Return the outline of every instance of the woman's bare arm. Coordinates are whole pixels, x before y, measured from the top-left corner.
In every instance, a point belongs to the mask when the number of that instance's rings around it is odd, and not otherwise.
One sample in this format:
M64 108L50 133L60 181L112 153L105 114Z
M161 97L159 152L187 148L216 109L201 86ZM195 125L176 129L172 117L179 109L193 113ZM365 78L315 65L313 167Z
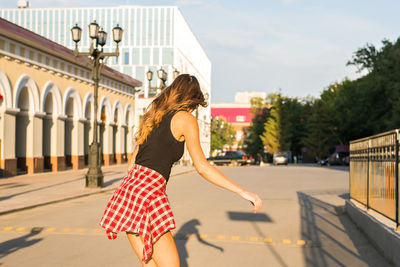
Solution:
M207 180L212 183L216 185L238 194L243 198L250 201L254 206L254 213L261 209L262 203L258 195L248 191L239 185L230 180L217 169L208 162L204 154L200 145L199 130L197 120L191 113L187 112L179 112L177 115L180 122L176 127L180 128L185 139L188 150L193 161L196 169L199 174Z
M135 147L134 151L131 155L128 165L128 170L127 168L128 172L132 169L135 163L135 159L138 152L138 147L140 146L136 144Z

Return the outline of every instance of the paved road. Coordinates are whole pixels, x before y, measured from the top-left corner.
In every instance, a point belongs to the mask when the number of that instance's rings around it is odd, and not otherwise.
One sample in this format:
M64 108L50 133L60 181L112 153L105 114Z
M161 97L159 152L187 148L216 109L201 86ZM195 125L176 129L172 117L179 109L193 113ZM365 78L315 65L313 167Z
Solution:
M193 173L174 177L170 182L167 190L177 223L175 234L182 266L200 267L253 266L390 266L370 244L343 212L344 199L348 196L348 170L339 168L325 168L308 166L268 166L260 167L251 166L247 167L220 167L227 176L251 190L258 192L264 203L263 210L258 214L252 214L249 204L229 192L219 189L203 180L199 175ZM111 193L105 193L6 215L0 216L0 266L140 266L123 233L115 241L109 241L98 226L98 222Z

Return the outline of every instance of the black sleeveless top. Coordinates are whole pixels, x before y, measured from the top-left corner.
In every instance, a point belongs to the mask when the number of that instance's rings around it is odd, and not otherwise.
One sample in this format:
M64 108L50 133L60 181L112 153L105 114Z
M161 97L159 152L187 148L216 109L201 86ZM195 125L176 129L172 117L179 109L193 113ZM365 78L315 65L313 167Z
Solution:
M184 141L180 141L176 140L172 133L170 125L172 117L178 111L171 111L164 115L158 127L152 130L148 136L145 142L139 145L139 149L135 161L135 163L152 169L158 172L168 181L173 163L177 161L182 157L184 150Z

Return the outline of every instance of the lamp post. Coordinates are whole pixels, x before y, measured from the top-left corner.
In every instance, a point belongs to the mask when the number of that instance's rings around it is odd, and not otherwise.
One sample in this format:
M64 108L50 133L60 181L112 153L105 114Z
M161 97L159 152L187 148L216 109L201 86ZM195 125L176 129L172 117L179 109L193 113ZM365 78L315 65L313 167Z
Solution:
M104 183L103 175L101 169L101 151L97 133L98 129L97 113L98 107L98 86L100 78L100 71L106 57L119 56L119 43L122 39L123 29L118 25L112 29L113 35L113 39L116 43L116 51L109 53L103 52L103 47L106 43L107 37L107 33L102 29L99 26L95 21L89 24L89 35L92 40L89 52L79 52L78 48L78 44L81 39L82 29L76 24L71 30L72 38L75 43L74 56L86 56L91 58L93 62L92 72L94 84L94 107L93 130L93 141L89 149L89 167L86 176L86 187L92 188L99 187L103 187Z
M176 68L173 72L173 79L174 79L178 78L176 77L179 76L180 73Z
M150 70L148 70L146 74L148 81L148 89L150 93L150 90L156 90L158 94L162 89L166 87L166 83L168 75L161 67L158 71L157 69L157 75L158 77L161 81L161 85L158 87L153 87L151 86L151 82L153 78L153 72Z
M158 87L153 87L151 86L151 82L153 78L153 72L150 70L148 70L146 74L148 81L148 89L150 93L150 90L157 90L157 93L161 92L159 91L166 87L166 83L168 75L161 67L158 71L157 69L157 75L158 77L161 81L162 82L160 86ZM173 79L177 79L176 78L180 73L176 68L173 72Z

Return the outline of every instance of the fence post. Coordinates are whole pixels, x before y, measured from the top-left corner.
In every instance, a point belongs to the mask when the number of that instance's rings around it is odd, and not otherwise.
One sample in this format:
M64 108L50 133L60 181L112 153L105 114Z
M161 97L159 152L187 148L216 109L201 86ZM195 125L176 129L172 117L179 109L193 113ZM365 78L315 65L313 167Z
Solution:
M350 156L349 165L349 201L352 198L351 191L352 193L351 188L352 172L351 173L352 167L351 169L352 165L351 167L352 159L352 147L351 142L350 140L349 149L349 158Z
M367 197L367 210L369 210L369 197L370 199L369 188L370 172L370 151L371 143L371 139L368 139L367 156Z
M396 199L395 197L396 205L396 230L400 230L399 227L399 200L400 202L399 193L399 172L398 168L399 164L399 130L396 130L396 134L395 151L395 177L396 189L395 193Z

